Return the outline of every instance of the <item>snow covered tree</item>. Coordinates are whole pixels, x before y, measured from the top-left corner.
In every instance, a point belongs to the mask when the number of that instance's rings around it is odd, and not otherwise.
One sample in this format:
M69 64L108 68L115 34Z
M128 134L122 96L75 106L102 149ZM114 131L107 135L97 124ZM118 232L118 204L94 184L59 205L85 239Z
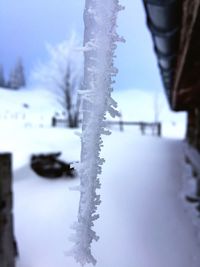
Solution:
M68 116L68 127L73 128L78 127L79 119L79 100L78 96L75 91L76 89L76 84L75 86L76 80L76 78L73 82L71 76L72 76L72 72L70 66L71 65L69 65L66 70L64 78L64 83L62 88L64 95L64 101L62 104L65 108L67 112ZM81 83L79 86L81 87ZM76 97L74 96L76 93ZM75 101L73 100L76 99Z
M25 86L26 84L24 72L24 69L23 64L21 59L18 59L13 69L11 70L8 82L8 87L12 89L18 89Z
M80 44L74 34L73 34L71 38L53 46L48 44L47 45L48 59L46 63L40 64L32 74L32 78L40 85L49 90L51 90L57 100L67 113L67 117L68 127L74 128L78 126L79 114L79 103L78 90L82 87L83 67L83 57L81 52L79 48Z
M4 72L3 67L4 66L0 65L0 87L5 87L5 83Z

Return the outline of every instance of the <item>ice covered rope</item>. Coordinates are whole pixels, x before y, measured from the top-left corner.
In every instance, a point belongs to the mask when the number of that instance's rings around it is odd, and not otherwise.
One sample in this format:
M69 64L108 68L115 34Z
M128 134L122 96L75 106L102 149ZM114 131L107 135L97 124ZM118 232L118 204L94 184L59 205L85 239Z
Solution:
M117 13L123 8L119 5L118 0L86 0L85 4L84 19L85 26L84 41L84 88L80 93L82 97L83 121L81 143L82 144L81 153L81 161L78 167L78 172L80 179L80 199L78 216L78 220L74 225L75 233L72 238L75 243L72 253L76 260L83 266L88 263L96 264L96 260L91 252L91 244L93 240L98 240L98 237L93 229L94 221L99 218L97 211L97 207L100 203L100 195L97 194L97 191L100 187L99 175L101 174L102 165L104 161L100 156L101 148L103 145L101 134L111 134L105 127L105 118L107 110L113 117L119 113L116 110L117 104L111 97L113 78L117 74L117 70L114 66L113 62L114 54L116 47L116 42L124 40L117 35L116 26Z

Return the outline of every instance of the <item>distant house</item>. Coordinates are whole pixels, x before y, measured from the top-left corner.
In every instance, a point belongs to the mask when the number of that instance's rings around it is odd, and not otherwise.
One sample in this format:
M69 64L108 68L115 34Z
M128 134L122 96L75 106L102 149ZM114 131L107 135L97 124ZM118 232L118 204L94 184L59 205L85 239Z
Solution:
M147 24L152 36L155 52L157 57L158 65L168 100L172 109L176 111L185 111L188 113L187 134L187 140L194 148L200 151L200 0L143 0L147 18Z

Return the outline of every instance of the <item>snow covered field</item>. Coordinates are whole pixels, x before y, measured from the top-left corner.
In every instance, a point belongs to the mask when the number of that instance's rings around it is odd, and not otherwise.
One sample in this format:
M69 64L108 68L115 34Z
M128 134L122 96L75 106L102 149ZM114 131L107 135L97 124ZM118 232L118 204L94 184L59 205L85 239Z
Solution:
M94 255L98 260L97 267L117 267L121 266L130 267L134 266L147 267L198 267L200 262L199 249L200 249L196 231L188 215L185 211L180 197L183 154L181 141L165 139L165 140L153 137L135 137L130 133L114 132L111 137L106 137L104 141L105 145L103 153L105 155L106 161L101 181L102 185L101 193L102 203L99 209L100 217L94 228L100 236L100 240L93 245ZM79 196L77 192L68 190L79 183L78 178L72 179L61 179L53 181L40 178L31 171L26 160L22 166L15 171L14 180L15 206L14 205L16 237L18 241L20 256L16 267L53 267L57 266L62 267L67 266L74 267L78 266L71 257L65 256L72 245L68 238L73 231L69 228L76 219L78 206ZM46 151L48 141L52 136L56 137L53 148L59 150L62 144L66 156L73 151L74 159L78 159L79 147L79 142L66 129L53 134L40 134L40 151ZM26 143L27 152L33 151L38 140L31 136L33 142ZM63 135L70 138L63 139Z
M37 127L50 127L52 118L56 112L62 114L63 109L56 101L54 95L43 88L26 88L19 91L13 91L5 90L0 88L0 127L13 128L24 127L28 128ZM185 112L178 112L180 113L170 111L166 99L162 93L157 94L141 91L138 89L130 89L122 91L114 91L113 96L118 104L118 109L122 114L122 120L127 121L137 121L154 122L156 119L162 123L162 136L173 138L184 138L185 134L186 116ZM137 132L134 126L126 126L124 130ZM120 120L117 117L116 120Z
M183 168L183 145L181 139L164 139L150 136L142 137L131 128L126 127L123 133L115 130L111 136L104 138L104 147L102 155L106 158L101 179L102 187L100 191L102 203L99 208L100 218L95 225L95 230L100 237L99 241L93 244L93 252L98 261L96 267L199 267L200 257L199 253L200 245L198 238L197 231L184 207L181 197ZM49 103L49 97L42 98L35 90L35 95L24 92L23 96L10 94L10 98L4 98L4 107L0 104L0 124L1 152L8 151L13 152L14 184L14 200L15 232L18 243L20 256L17 262L17 267L79 267L73 258L66 256L72 245L68 238L74 232L69 228L76 220L79 197L79 193L69 189L79 184L79 179L64 178L56 180L50 180L38 177L29 167L29 161L31 153L62 151L62 159L69 161L78 161L80 153L80 140L75 131L63 128L51 128L49 123L51 115L57 108ZM166 127L165 135L183 137L185 114L175 117L161 116L163 121L168 121L174 131ZM125 120L129 115L133 119L132 107L138 103L133 103L128 91L117 95ZM17 107L21 107L22 103L26 103L35 109L22 107L25 112L28 125L17 124L15 119L9 116L5 119L2 114L6 110L12 113L16 113ZM138 104L138 110L137 115L150 120L148 114L153 114L153 110ZM31 122L36 113L40 116L42 112L46 124L36 125ZM145 103L152 103L149 98ZM30 116L26 115L30 110Z

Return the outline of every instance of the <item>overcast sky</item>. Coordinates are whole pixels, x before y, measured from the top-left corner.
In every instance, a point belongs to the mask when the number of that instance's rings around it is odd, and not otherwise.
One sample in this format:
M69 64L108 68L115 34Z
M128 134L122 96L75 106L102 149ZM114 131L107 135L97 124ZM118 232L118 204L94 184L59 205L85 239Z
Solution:
M77 32L81 40L83 36L83 18L84 0L0 0L0 31L1 35L0 48L0 61L4 66L7 73L19 56L23 58L24 64L28 74L38 61L46 60L46 55L45 42L55 44L69 37L73 31ZM118 32L125 37L127 43L118 45L117 53L116 65L119 70L115 89L121 89L140 88L146 90L160 90L162 86L156 61L153 51L151 38L146 26L142 0L121 0L120 3L126 7L125 11L120 12L118 22L119 27Z

